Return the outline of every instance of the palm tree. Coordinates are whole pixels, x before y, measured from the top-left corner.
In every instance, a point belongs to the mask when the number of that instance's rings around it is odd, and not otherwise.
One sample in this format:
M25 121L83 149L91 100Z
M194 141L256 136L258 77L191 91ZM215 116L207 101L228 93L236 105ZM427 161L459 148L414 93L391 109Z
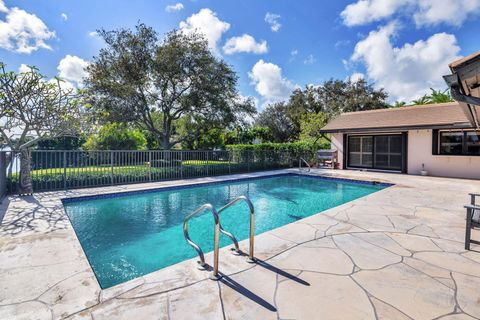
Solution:
M406 102L402 101L397 101L392 105L389 106L392 108L397 108L402 107L406 105Z
M448 89L444 90L443 92L439 90L438 91L432 88L430 88L432 92L431 93L430 97L431 103L438 103L453 102L454 100L452 98Z
M423 105L432 103L431 101L431 97L425 94L421 97L415 100L412 100L412 104L415 105Z

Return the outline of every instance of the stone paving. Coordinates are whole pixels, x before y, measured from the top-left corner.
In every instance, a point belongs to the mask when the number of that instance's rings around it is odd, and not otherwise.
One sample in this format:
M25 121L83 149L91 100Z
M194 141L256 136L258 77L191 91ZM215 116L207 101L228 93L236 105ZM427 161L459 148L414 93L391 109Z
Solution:
M315 170L315 174L395 183L394 186L293 223L257 236L255 244L257 264L248 264L245 257L233 255L227 247L220 251L220 270L223 276L219 281L209 280L209 272L197 270L195 258L105 290L101 290L59 200L64 197L156 187L167 185L205 182L239 177L278 173L274 172L161 183L43 193L28 197L12 197L0 206L6 214L0 226L0 319L307 319L480 319L480 246L473 246L471 251L464 251L465 213L463 205L469 202L468 192L480 192L480 181L349 171ZM248 249L248 241L239 243L243 251ZM480 232L476 229L471 235L480 240ZM206 254L207 263L212 261L212 254Z

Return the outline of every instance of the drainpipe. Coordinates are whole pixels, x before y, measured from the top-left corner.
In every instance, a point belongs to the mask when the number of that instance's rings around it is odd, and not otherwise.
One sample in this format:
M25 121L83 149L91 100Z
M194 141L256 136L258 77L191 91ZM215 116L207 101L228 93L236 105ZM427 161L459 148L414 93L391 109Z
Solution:
M452 74L443 77L445 81L450 88L452 97L457 101L461 103L466 104L469 111L469 117L473 126L479 130L480 124L480 108L480 63L480 51L448 64Z
M476 97L468 95L466 95L462 86L458 75L455 71L454 74L442 76L450 89L452 97L455 101L466 103L468 107L471 117L472 117L474 126L478 129L480 128L479 120L475 111L475 106L480 106L480 97Z

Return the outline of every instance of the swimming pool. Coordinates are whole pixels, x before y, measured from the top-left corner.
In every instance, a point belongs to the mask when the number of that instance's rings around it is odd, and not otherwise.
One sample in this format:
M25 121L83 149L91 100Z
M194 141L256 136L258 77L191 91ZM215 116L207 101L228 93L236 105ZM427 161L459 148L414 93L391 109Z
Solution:
M82 246L102 288L107 288L196 256L194 249L188 245L184 239L182 225L184 217L204 203L210 203L217 209L241 195L248 195L255 208L255 234L259 234L383 189L389 185L368 183L293 174L284 174L266 177L246 179L203 185L197 185L91 197L64 199L64 207ZM223 228L232 233L240 240L248 238L249 226L248 206L244 202L223 211L220 218ZM210 213L206 212L190 221L189 230L191 238L206 252L213 251L213 220ZM221 234L220 246L231 245L231 240Z

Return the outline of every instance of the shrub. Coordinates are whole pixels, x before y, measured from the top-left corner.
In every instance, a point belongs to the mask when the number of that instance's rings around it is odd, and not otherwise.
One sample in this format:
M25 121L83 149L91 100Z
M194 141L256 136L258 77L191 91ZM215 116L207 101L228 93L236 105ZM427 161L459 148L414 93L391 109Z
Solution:
M86 150L141 150L146 148L147 141L143 133L137 129L128 128L125 124L114 123L103 126L98 133L89 137L83 147Z
M287 151L295 153L300 153L304 152L309 153L314 153L320 149L328 149L330 146L326 143L317 143L305 142L301 142L285 143L271 143L251 144L247 144L227 145L227 150L232 151Z
M301 141L303 142L283 143L265 143L249 145L250 144L227 145L227 150L232 151L234 160L241 162L246 161L247 157L254 158L259 158L263 157L268 159L272 158L272 161L277 161L279 157L283 157L287 156L292 159L294 164L301 156L310 162L314 162L316 153L320 149L327 149L331 146L326 143L314 143Z

